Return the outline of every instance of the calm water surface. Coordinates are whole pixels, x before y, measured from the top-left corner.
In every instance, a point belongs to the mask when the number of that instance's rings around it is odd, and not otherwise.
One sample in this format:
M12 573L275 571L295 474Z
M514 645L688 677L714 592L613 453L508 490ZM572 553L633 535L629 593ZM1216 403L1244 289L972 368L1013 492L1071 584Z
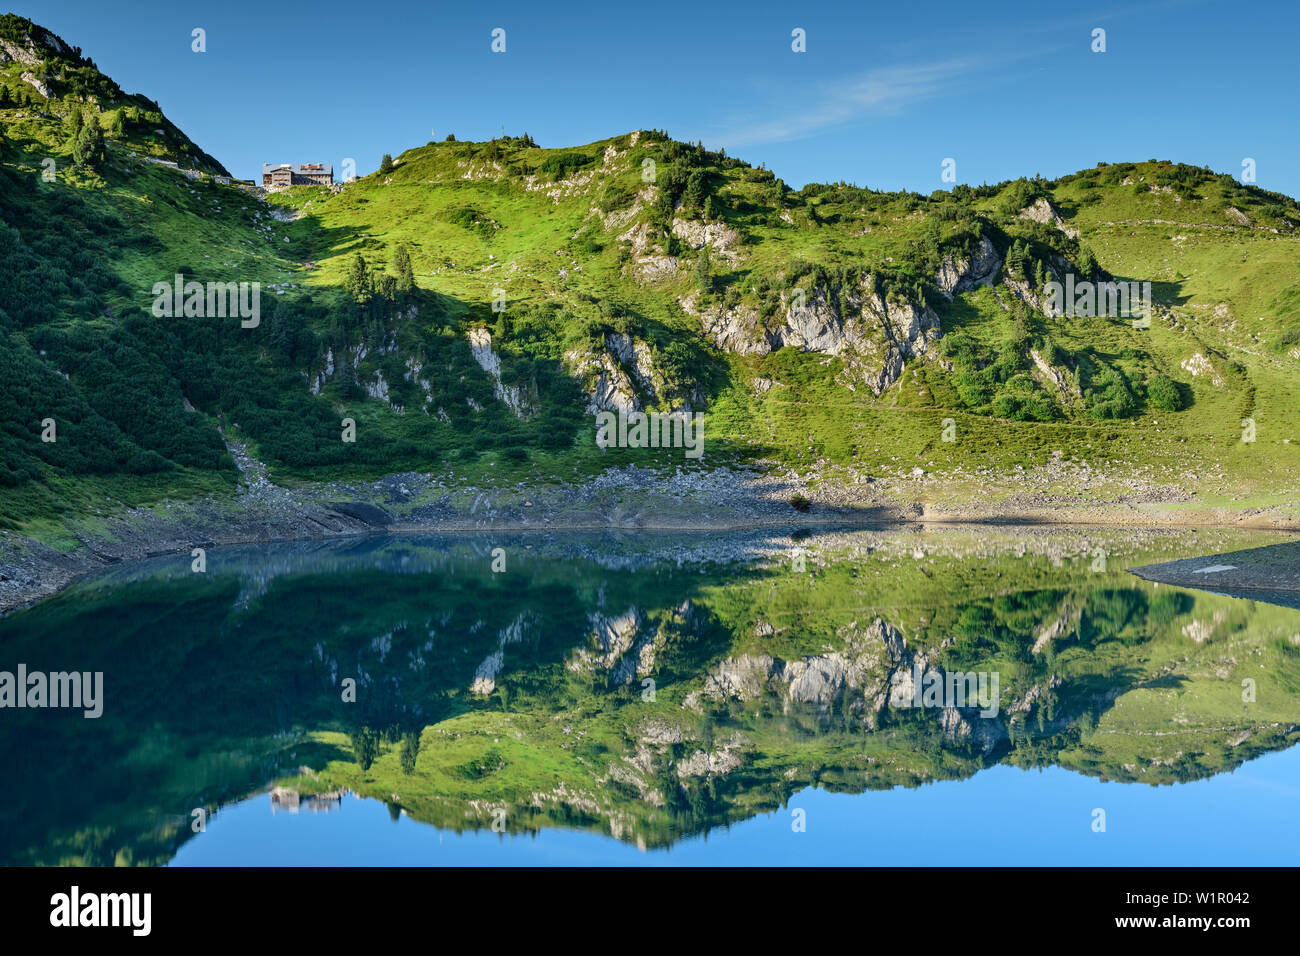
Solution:
M1270 601L1153 585L1125 573L1129 566L1271 542L1263 534L909 527L877 531L686 535L407 536L211 551L202 574L183 556L158 559L82 582L54 599L0 621L0 670L103 672L103 716L90 720L74 709L0 708L0 862L178 865L854 863L861 864L1294 864L1299 856L1300 611Z

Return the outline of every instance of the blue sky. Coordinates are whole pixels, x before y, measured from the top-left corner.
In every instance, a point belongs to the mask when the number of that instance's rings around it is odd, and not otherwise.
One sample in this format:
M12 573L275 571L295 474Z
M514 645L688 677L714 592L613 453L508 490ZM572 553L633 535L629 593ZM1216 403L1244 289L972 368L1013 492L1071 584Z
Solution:
M958 182L977 183L1039 173L1053 177L1104 161L1172 159L1239 175L1243 158L1254 158L1260 187L1300 195L1300 134L1294 121L1300 5L1286 0L1247 3L1187 0L1081 5L1004 0L980 7L963 2L855 3L604 4L587 12L567 4L312 1L297 12L264 23L262 10L289 7L238 0L207 6L143 0L39 0L10 8L63 35L128 90L156 98L168 116L239 177L252 178L264 162L341 162L354 157L361 175L376 168L380 157L453 133L461 140L527 132L542 146L575 145L650 126L768 166L796 189L808 181L848 181L877 188L939 189L942 160L954 158ZM206 29L207 53L191 52L191 30ZM506 30L506 53L491 52L491 30ZM1106 29L1106 53L1092 53L1092 30ZM806 30L806 53L791 51L794 28Z

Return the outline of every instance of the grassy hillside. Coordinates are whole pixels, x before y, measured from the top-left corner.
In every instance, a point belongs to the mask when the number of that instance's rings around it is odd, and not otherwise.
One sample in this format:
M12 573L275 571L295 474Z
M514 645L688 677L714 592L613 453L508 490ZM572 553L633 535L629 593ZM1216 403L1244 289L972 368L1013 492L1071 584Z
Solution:
M509 302L495 342L508 357L558 359L575 348L600 348L604 335L627 334L647 344L672 396L704 391L717 443L806 465L820 459L869 471L917 457L941 471L978 460L1009 468L1040 463L1053 453L1166 467L1200 457L1198 470L1231 472L1236 493L1279 491L1293 460L1296 344L1300 342L1293 278L1299 210L1292 201L1199 169L1160 162L1107 165L1054 182L1027 180L931 195L887 194L840 185L791 191L768 173L723 156L642 132L563 152L537 149L524 140L431 144L400 155L391 174L369 176L333 198L309 189L278 199L305 213L299 229L347 237L322 249L318 283L337 283L350 255L359 252L379 265L399 242L412 248L418 282L458 301L469 321L494 322L485 309L500 288ZM792 290L841 298L865 271L884 293L933 307L943 330L939 346L876 396L849 372L850 358L787 347L759 357L701 347L698 313L710 307L757 314L768 328L778 323ZM980 236L989 237L1003 260L1023 243L1020 275L1033 276L1041 263L1084 277L1150 280L1159 307L1150 329L1116 318L1050 318L1007 289L1008 265L999 284L944 298L933 282L945 256L966 257ZM710 292L701 293L700 252L669 231L674 223L735 232L726 253L709 255ZM1061 215L1063 229L1020 215L1041 198ZM1242 443L1242 418L1256 419L1256 442ZM941 442L942 419L957 423L957 441ZM645 162L653 161L657 186L641 182ZM1067 384L1057 389L1033 355ZM649 408L664 395L640 395Z
M1106 502L1124 494L1124 475L1195 494L1202 502L1269 505L1293 498L1299 435L1300 292L1295 283L1300 205L1208 170L1159 161L1107 164L1053 181L1036 178L922 194L880 192L843 183L792 190L770 171L646 130L578 147L542 150L527 135L482 143L428 142L345 188L299 187L264 198L211 178L225 172L139 95L126 95L75 48L11 15L0 20L0 246L0 525L30 529L111 503L223 491L237 478L221 436L242 438L281 482L456 467L476 479L499 473L513 480L583 476L626 461L705 468L742 461L776 462L832 479L904 478L920 467L958 499L980 499L989 473L1014 477L1053 462L1110 471L1085 485L1066 474L1058 491ZM706 412L707 454L694 465L673 449L596 449L592 411L617 407ZM154 318L152 286L179 273L197 281L262 283L262 321L252 330L223 318ZM1071 274L1078 280L1149 280L1156 303L1150 328L1135 328L1130 317L1052 317L1043 283ZM356 421L357 441L341 441L343 419ZM53 418L59 440L42 442L43 421ZM1243 441L1243 419L1254 421L1254 442Z

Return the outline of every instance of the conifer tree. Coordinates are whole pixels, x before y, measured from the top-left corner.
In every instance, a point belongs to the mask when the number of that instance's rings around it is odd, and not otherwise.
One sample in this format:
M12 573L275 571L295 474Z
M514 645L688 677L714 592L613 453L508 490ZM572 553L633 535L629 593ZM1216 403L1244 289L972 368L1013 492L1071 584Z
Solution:
M420 735L418 731L412 731L404 736L400 756L400 763L403 774L412 775L416 768L416 763L420 747Z
M1077 265L1084 279L1090 279L1097 269L1097 264L1094 255L1087 246L1081 245Z
M75 107L64 117L64 124L67 130L69 138L69 142L75 147L77 143L84 126L84 117L80 107Z
M79 166L95 168L104 160L104 145L102 135L96 124L90 124L82 127L77 137L73 152L73 160Z
M351 736L354 756L362 772L369 770L379 753L379 735L375 730L364 726Z
M344 287L354 301L363 306L368 304L371 298L373 284L369 270L361 254L357 251L349 264L348 270L344 280Z
M709 248L707 243L700 251L696 261L695 272L696 283L701 292L707 294L713 291L714 283L711 268Z
M415 287L415 282L408 247L403 243L398 245L393 257L393 267L396 274L396 290L399 294L406 295L412 292Z

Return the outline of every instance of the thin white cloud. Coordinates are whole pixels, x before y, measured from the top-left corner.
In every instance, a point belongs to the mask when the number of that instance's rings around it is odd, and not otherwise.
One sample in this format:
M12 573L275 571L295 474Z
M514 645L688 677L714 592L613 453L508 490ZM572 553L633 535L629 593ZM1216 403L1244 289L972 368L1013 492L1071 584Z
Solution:
M893 113L912 103L955 89L970 74L986 66L983 62L966 58L930 63L877 68L843 81L822 85L807 98L811 104L805 109L799 109L779 118L756 122L738 121L712 138L731 146L741 146L803 139L823 131L867 116Z
M985 25L994 34L976 42L967 35L965 49L980 48L984 55L876 68L835 82L818 84L800 93L798 101L791 98L795 90L787 90L784 97L771 97L748 116L737 116L700 138L729 148L799 140L867 117L896 114L918 102L969 88L976 74L983 74L981 84L1007 84L1028 61L1044 62L1090 40L1091 26L1176 9L1203 6L1216 0L1153 0L1141 6L1125 5L1106 13L1094 13L1051 22L1034 21L1024 25L1011 43L1002 26ZM906 49L923 49L913 43L894 47L896 54Z

